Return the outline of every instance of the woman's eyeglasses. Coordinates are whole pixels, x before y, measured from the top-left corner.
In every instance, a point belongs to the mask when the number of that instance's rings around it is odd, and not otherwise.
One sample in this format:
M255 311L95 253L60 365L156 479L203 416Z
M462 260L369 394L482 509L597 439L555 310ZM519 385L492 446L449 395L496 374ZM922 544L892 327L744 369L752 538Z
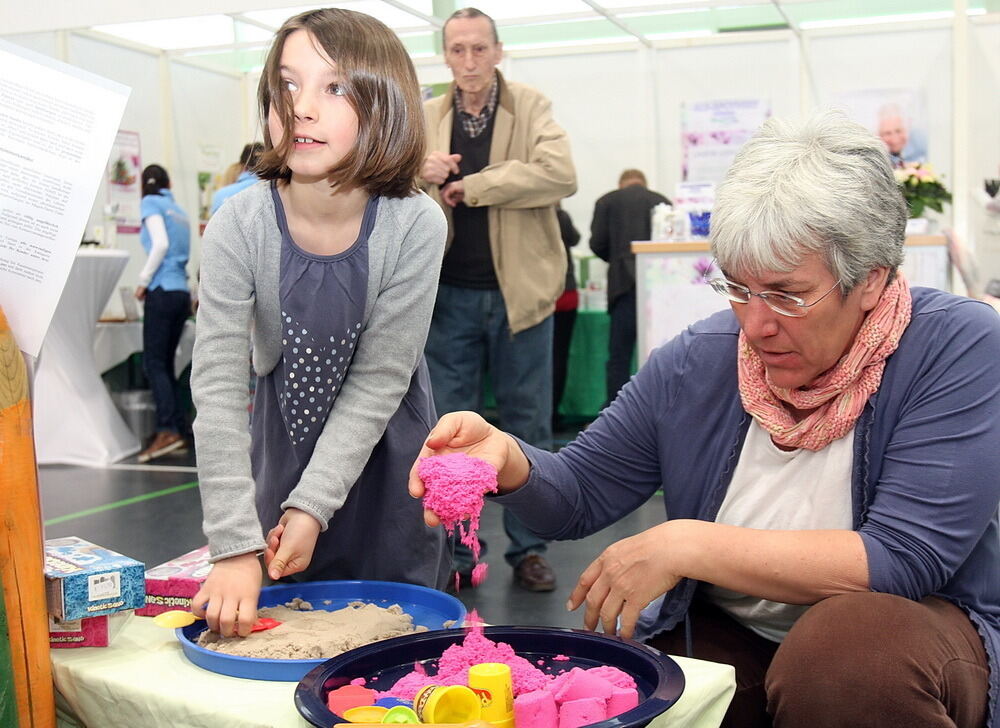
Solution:
M717 277L708 281L712 288L721 295L734 302L745 304L750 302L751 297L756 296L763 300L771 309L782 315L792 317L801 317L806 315L809 308L817 304L841 284L839 280L832 287L813 302L807 304L801 297L775 291L769 291L753 292L746 286L732 282L722 277Z

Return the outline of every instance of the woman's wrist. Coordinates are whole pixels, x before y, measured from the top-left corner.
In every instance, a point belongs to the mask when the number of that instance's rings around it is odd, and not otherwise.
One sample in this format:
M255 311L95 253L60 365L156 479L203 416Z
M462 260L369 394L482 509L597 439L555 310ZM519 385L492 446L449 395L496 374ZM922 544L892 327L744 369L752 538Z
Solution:
M505 439L507 448L507 456L505 464L502 470L498 475L498 487L500 494L506 494L517 490L526 483L530 475L530 463L514 437L506 433L501 433Z

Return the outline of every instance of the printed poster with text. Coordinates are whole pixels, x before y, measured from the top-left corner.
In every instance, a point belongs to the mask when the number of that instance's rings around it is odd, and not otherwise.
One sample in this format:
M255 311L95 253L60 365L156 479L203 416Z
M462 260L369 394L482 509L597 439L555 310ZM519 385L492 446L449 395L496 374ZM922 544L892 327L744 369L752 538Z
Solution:
M711 100L684 102L681 109L682 151L682 177L683 181L721 183L737 152L771 114L770 102L762 99L738 99L734 100Z
M0 41L0 302L22 351L37 357L79 247L130 92L127 87L4 41Z
M114 141L107 171L108 185L108 199L118 233L135 234L141 232L141 161L140 138L137 132L119 130Z

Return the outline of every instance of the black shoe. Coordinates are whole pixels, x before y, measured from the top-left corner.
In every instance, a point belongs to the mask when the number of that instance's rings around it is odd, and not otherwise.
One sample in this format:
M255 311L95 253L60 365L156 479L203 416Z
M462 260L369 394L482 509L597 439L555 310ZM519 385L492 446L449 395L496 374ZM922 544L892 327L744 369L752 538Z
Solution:
M521 587L529 591L538 592L554 591L556 582L555 575L551 567L545 559L539 554L530 554L522 559L514 569L515 582Z
M456 594L460 588L474 588L471 571L468 572L452 570L449 575L448 582L446 588L446 593Z

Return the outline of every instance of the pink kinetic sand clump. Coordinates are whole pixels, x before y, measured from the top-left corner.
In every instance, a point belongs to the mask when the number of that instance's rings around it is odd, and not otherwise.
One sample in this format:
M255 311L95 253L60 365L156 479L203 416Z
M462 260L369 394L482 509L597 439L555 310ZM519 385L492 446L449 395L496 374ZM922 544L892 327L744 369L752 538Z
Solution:
M448 533L454 533L457 526L460 541L472 550L474 559L478 561L480 547L477 535L485 493L497 491L497 473L495 468L483 460L460 453L424 457L418 464L418 474L425 486L424 506L438 516ZM462 525L465 519L469 520L468 530Z
M488 564L484 563L480 563L473 567L471 575L471 582L474 587L479 585L485 581L488 571Z

